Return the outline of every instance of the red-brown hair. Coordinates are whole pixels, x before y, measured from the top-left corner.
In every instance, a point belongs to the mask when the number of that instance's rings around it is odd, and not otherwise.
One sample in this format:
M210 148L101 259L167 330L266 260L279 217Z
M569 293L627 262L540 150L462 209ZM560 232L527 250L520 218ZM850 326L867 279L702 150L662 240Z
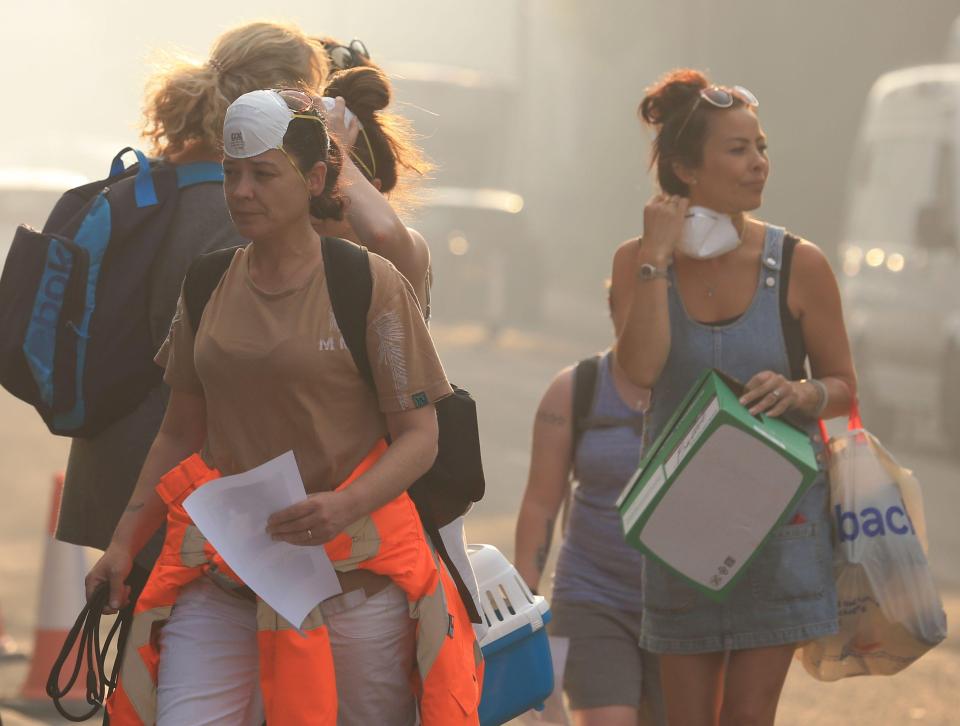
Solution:
M406 118L386 111L392 100L392 89L389 79L379 66L368 59L360 57L357 66L333 73L323 94L328 97L342 97L348 109L357 116L369 141L369 148L361 132L350 152L365 175L369 169L381 182L381 192L392 192L391 203L409 204L410 187L415 178L425 176L433 168L414 142L414 130ZM333 38L325 38L321 41L330 45L341 45Z
M674 162L692 168L698 167L703 162L703 150L707 135L710 114L719 110L709 103L698 102L701 91L711 85L705 74L698 70L685 68L670 71L648 88L638 110L641 119L657 131L651 150L651 168L656 164L659 186L667 194L689 196L689 186L678 177L674 170ZM744 105L744 101L734 93L732 109Z

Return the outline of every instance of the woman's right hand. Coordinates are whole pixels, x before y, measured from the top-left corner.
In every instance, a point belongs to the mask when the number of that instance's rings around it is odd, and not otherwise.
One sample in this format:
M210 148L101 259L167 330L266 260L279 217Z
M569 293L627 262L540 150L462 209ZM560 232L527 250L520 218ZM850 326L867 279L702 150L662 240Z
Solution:
M347 124L346 115L347 108L345 101L342 97L335 97L333 109L324 109L323 116L328 129L336 138L339 143L347 150L352 149L358 136L360 128L359 120L354 116Z
M679 245L689 201L686 197L662 194L654 195L644 207L644 225L641 250L644 260L666 265L672 260L675 248Z
M126 549L112 543L86 576L85 581L86 599L90 600L98 586L103 583L109 583L109 606L103 609L103 614L112 614L116 612L127 604L130 589L124 582L133 567L133 558Z

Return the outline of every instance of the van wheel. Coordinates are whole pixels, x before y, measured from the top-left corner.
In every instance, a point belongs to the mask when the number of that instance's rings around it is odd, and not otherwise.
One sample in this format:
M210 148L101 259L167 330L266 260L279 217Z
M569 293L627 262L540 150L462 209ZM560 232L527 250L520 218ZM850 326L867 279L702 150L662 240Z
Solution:
M940 420L943 440L949 453L956 458L960 458L960 353L955 349L950 349L944 359L944 366L941 372L941 412Z

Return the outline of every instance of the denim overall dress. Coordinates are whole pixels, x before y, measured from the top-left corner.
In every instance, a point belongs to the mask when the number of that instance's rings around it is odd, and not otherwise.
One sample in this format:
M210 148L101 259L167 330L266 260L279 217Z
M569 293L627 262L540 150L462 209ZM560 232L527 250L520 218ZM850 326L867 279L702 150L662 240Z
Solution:
M803 641L838 631L836 592L832 572L832 545L828 506L828 488L823 463L823 445L813 420L808 427L822 471L785 521L790 523L776 529L722 604L709 599L652 558L647 559L643 577L644 607L640 645L656 653L692 654L771 646ZM668 305L672 346L664 369L653 390L645 440L653 442L698 376L707 368L717 368L745 383L758 372L770 370L791 378L787 349L781 323L779 294L784 229L767 225L759 277L752 302L744 314L728 325L705 325L690 318L680 297L673 268L669 272ZM697 532L690 532L691 543L696 545Z

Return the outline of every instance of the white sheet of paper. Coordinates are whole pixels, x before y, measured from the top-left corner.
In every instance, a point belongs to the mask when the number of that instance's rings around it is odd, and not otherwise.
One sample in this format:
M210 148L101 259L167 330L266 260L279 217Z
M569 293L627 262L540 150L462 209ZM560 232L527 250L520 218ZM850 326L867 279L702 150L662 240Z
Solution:
M223 477L205 484L184 500L184 508L202 533L239 577L274 610L298 629L309 612L320 602L342 591L333 566L322 546L299 546L272 540L265 530L269 516L306 498L306 492L292 450L242 474Z

